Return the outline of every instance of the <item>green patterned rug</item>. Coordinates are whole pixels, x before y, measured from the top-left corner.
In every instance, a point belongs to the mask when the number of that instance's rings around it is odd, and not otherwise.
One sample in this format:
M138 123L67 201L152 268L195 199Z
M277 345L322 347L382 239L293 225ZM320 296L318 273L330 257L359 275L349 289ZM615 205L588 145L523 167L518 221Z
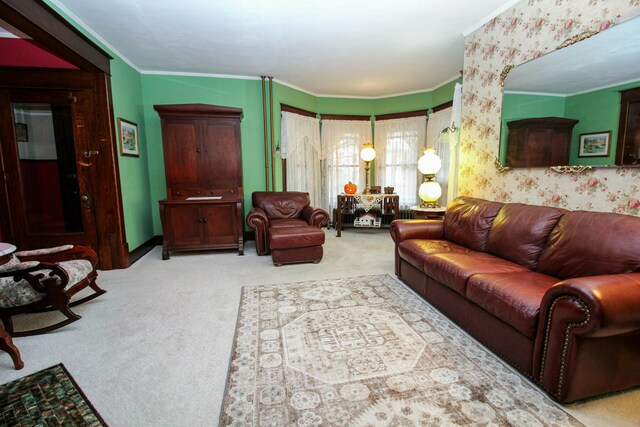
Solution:
M90 427L107 425L89 401L71 376L62 363L0 386L0 426L24 427L31 426L85 426Z

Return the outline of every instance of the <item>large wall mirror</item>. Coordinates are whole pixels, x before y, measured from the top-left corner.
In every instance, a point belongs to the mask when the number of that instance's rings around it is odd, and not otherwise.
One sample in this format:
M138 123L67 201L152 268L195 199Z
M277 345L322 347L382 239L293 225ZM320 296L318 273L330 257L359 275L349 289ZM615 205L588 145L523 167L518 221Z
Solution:
M501 164L511 167L559 166L564 165L614 166L619 165L640 166L640 16L592 35L585 34L569 40L554 51L505 71L502 107L502 123L499 160Z

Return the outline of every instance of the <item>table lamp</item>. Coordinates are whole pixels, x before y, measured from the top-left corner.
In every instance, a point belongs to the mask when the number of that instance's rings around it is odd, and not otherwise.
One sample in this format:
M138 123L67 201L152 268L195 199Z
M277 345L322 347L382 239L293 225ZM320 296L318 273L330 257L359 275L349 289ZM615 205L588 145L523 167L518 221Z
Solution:
M365 162L365 188L362 194L370 194L369 179L370 163L376 156L376 152L372 143L368 143L363 145L360 155L361 159Z
M436 203L442 194L442 192L440 184L434 180L436 173L441 169L441 160L435 153L435 149L431 148L425 150L423 155L418 161L418 168L424 176L424 181L420 186L418 192L419 197L423 201L421 207L430 208L436 208L440 206Z

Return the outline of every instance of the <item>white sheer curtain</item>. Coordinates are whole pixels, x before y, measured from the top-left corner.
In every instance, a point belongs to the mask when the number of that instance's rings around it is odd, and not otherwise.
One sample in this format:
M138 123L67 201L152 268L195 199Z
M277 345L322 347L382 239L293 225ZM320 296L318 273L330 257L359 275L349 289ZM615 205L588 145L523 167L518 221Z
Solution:
M430 114L429 116L427 130L427 147L435 149L442 162L442 167L436 175L436 181L442 186L442 195L439 201L440 205L445 206L453 199L456 185L455 180L451 178L457 175L457 138L455 138L456 132L452 130L451 126L452 114L452 107Z
M421 154L421 150L425 145L426 123L426 116L414 117L379 121L375 121L375 147L377 152L376 163L376 184L383 186L393 186L399 197L401 207L410 207L418 204L418 190L421 180L421 175L418 170L417 163Z
M287 190L308 192L311 200L311 206L316 207L321 206L322 198L321 190L322 176L320 160L321 154L320 123L319 119L288 112L282 112L281 129L281 157L286 160Z
M360 159L359 154L363 145L372 140L371 121L327 120L322 120L322 130L321 134L322 146L321 158L324 162L323 170L325 175L323 196L324 202L321 206L331 215L337 203L337 195L341 193L345 184L350 181L357 185L359 193L364 189L365 183L364 163Z

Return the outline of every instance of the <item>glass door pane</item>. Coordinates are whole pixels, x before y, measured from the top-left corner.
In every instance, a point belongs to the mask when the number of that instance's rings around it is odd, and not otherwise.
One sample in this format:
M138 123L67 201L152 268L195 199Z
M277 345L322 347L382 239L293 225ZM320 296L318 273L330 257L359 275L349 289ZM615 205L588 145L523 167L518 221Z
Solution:
M77 173L77 168L73 133L71 105L65 104L28 103L12 103L15 122L23 197L25 205L28 234L54 234L83 232L82 208Z

